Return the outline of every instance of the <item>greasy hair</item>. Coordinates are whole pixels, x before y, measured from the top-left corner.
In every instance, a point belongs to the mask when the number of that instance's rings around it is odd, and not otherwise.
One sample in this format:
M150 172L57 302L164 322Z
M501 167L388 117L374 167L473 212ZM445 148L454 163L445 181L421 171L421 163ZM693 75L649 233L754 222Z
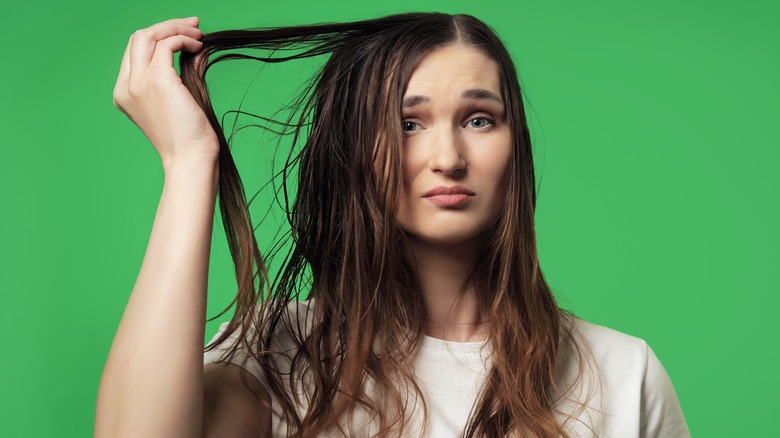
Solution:
M456 43L481 49L498 64L502 94L513 143L503 214L487 237L490 242L470 278L483 315L488 315L490 366L480 394L467 421L463 436L518 436L547 437L568 436L564 421L556 416L555 402L565 393L556 380L556 366L564 341L573 338L569 315L558 306L539 268L534 225L536 194L531 142L516 71L506 47L489 27L472 16L435 13L410 13L348 23L213 32L203 36L205 56L181 55L182 80L205 111L219 137L219 204L238 283L234 317L211 349L238 332L240 341L231 348L247 348L266 372L268 387L288 423L288 436L309 437L332 431L350 436L366 436L353 429L353 414L366 411L376 426L373 436L399 436L411 424L411 411L426 408L413 372L412 354L423 332L425 310L408 251L410 242L396 220L403 151L401 108L404 89L417 63L430 51ZM275 121L290 129L293 145L280 175L292 243L278 275L271 279L256 242L244 192L224 131L212 107L206 83L206 72L215 63L239 58L274 63L324 56L328 59L293 105L297 120ZM298 348L289 364L281 366L271 338L285 332ZM290 304L307 296L311 299L311 330L301 330L302 321L289 313ZM285 387L297 388L296 382L306 382L307 394L290 394ZM298 178L295 197L288 193L288 178ZM308 407L302 415L295 408L302 404Z

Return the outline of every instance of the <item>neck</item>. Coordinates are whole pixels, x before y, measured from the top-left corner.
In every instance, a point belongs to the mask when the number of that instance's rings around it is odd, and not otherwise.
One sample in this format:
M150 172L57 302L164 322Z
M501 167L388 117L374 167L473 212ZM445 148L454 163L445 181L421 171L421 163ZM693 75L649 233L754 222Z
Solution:
M458 342L484 340L487 335L485 316L480 314L478 298L473 287L468 284L469 277L473 271L478 258L485 248L481 240L451 245L423 242L411 237L411 260L424 301L426 316L424 331L426 335L441 339Z

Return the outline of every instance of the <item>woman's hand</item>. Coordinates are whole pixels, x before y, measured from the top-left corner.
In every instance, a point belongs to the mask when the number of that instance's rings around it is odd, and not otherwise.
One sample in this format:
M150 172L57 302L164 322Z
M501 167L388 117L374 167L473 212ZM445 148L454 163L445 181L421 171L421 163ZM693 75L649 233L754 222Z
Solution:
M114 105L128 116L144 133L156 149L166 170L172 163L187 161L192 158L217 159L219 148L217 137L205 115L183 83L173 67L173 54L178 51L199 52L204 44L199 41L203 33L197 28L199 23L196 17L181 19L172 19L135 32L131 37L124 53L118 77L113 94Z

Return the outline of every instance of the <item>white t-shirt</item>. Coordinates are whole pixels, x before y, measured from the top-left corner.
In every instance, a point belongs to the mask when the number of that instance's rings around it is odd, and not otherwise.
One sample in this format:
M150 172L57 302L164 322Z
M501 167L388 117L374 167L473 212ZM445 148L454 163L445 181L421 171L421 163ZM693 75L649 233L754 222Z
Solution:
M665 370L645 341L577 318L573 321L581 336L586 351L595 367L587 367L575 386L554 406L567 415L576 411L576 402L588 399L587 408L565 423L571 437L629 438L638 437L678 438L690 436L681 408L672 384ZM490 363L489 347L486 342L450 342L423 335L415 354L415 374L426 403L428 417L427 438L452 438L461 435L479 393ZM258 363L240 350L225 361L239 365L253 375L268 389L266 377ZM561 387L580 371L577 362L564 359L569 356L564 349L558 360L563 364L557 371ZM286 436L287 427L280 409L270 392L272 399L272 429L275 436ZM232 337L222 345L204 355L204 363L223 361L224 354L237 336L235 332ZM292 302L288 310L304 316L300 319L307 322L301 330L310 330L311 324L309 302ZM278 351L289 351L289 358L294 354L294 345L289 337L282 334L274 337L273 344ZM419 422L412 418L417 430L409 430L408 436L419 436ZM306 391L300 381L297 388L286 387L288 391ZM298 406L300 416L305 412L306 406ZM226 328L226 323L220 327L220 333Z

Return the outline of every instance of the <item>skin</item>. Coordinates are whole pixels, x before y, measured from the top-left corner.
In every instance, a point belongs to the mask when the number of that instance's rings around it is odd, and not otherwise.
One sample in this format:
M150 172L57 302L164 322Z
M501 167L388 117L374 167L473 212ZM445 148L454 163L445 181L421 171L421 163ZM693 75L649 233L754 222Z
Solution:
M505 197L506 175L512 152L511 130L506 122L505 109L501 98L499 68L496 62L474 46L454 44L436 50L426 55L414 69L404 94L403 123L405 134L403 168L403 192L399 201L398 222L411 237L414 263L426 304L426 335L453 341L471 341L484 339L484 316L479 314L473 290L465 287L466 281L502 212ZM451 187L456 185L463 186L475 194L465 203L453 206L439 204L423 195L434 187Z
M125 50L113 95L114 105L144 132L160 156L165 177L163 189L144 260L110 350L99 386L95 418L95 437L117 437L270 436L270 396L255 378L231 363L202 365L208 265L218 179L218 141L206 118L172 67L175 51L198 52L202 47L197 17L165 21L133 33ZM404 183L399 219L413 240L413 251L428 310L428 334L452 340L473 340L482 335L472 291L464 290L465 277L502 211L503 183L511 143L501 104L485 99L462 98L464 89L482 89L499 96L498 66L476 49L453 45L430 53L420 63L409 81L405 96L423 96L403 110L409 133L405 142ZM432 205L420 196L434 186L455 184L467 186L476 194L473 199L455 209Z

